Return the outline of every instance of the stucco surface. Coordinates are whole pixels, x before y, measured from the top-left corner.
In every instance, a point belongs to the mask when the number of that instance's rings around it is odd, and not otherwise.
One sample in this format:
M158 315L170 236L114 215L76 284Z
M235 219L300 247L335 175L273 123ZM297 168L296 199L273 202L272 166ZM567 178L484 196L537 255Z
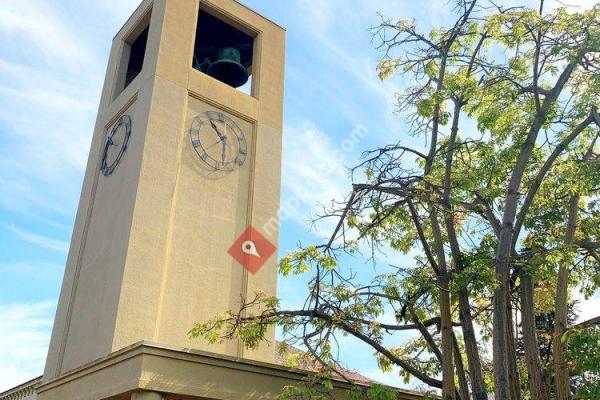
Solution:
M277 215L279 205L283 90L284 30L233 0L145 0L114 38L87 167L44 376L45 381L142 340L273 362L273 351L266 346L250 353L236 341L210 347L200 340L190 341L186 335L193 324L239 306L240 299L259 291L274 295L276 291L276 256L272 257L256 275L249 274L227 254L228 247L250 224L260 230L264 223ZM199 6L255 36L252 95L245 94L191 68L196 24ZM206 175L201 162L190 143L188 130L193 117L208 110L224 112L242 129L248 143L249 157L241 168L217 179ZM107 132L123 113L132 116L132 132L129 146L121 162L112 175L106 177L99 173L99 163ZM122 91L123 56L127 54L127 42L150 21L143 71ZM276 229L268 238L277 245Z

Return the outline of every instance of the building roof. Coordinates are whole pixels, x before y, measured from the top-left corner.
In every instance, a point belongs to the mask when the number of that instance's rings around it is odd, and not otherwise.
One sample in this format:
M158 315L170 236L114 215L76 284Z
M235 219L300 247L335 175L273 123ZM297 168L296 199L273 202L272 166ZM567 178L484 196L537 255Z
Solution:
M289 359L293 358L297 363L294 367L305 370L315 372L319 372L324 370L323 365L318 360L307 353L297 348L290 346L285 346L285 352L282 354L278 351L282 342L276 341L275 363L279 365L285 366L289 363ZM368 386L371 385L379 383L357 372L345 368L338 364L335 368L337 371L337 378L345 380L346 379L350 380L354 383Z
M5 391L0 393L0 400L22 400L35 399L35 387L41 380L43 376L39 376L35 378L21 384Z

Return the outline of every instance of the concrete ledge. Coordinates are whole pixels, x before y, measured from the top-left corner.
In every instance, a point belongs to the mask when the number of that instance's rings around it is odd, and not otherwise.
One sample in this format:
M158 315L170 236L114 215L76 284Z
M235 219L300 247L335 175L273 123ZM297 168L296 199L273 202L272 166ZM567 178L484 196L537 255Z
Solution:
M68 372L48 381L42 381L37 388L38 400L62 400L66 399L89 400L112 399L129 399L131 393L140 390L154 391L165 394L167 398L197 398L227 400L270 400L279 393L284 386L300 383L309 372L266 363L226 356L208 352L170 347L148 342L139 342L105 357ZM335 397L339 399L346 398L351 385L340 381L334 382ZM411 400L421 399L424 395L407 391L398 391L398 399Z
M37 388L37 398L41 400L50 399L62 400L66 399L89 400L95 400L106 399L130 393L138 389L142 368L142 360L144 348L144 343L137 343L107 356L65 373L48 381L43 380Z

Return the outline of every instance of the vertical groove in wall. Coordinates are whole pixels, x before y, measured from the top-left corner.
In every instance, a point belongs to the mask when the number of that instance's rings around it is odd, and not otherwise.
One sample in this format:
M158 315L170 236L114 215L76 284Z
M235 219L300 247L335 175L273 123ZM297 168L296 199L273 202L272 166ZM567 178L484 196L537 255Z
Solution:
M253 205L255 185L255 170L258 141L258 122L253 120L253 135L252 139L253 141L252 152L250 160L250 167L247 208L246 217L246 227L251 226L253 219ZM254 40L254 47L253 56L254 64L252 68L253 75L252 80L251 95L259 100L260 90L260 78L262 46L262 33L259 33ZM246 303L248 296L249 274L247 268L242 268L241 298ZM241 339L238 339L238 357L243 358L245 347ZM247 315L245 308L242 312L242 317Z
M248 192L248 196L246 216L246 227L252 226L254 204L255 176L256 157L258 142L258 123L255 121L253 122L252 137L253 142L249 168L250 168ZM248 297L249 273L246 268L242 268L241 296L242 301L246 302ZM238 339L238 357L242 358L244 355L245 346L241 339ZM242 317L246 317L246 311L245 308L242 312Z

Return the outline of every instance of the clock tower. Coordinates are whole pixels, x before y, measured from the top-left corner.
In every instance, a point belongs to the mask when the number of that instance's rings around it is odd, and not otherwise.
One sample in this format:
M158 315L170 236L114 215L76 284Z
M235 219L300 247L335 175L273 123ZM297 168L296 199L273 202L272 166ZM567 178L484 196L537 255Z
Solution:
M250 352L234 341L211 346L201 340L190 340L186 334L194 324L227 310L237 310L241 300L257 292L276 294L276 258L273 254L260 268L249 271L227 252L251 225L257 232L277 215L279 206L285 30L234 0L145 0L114 37L93 137L43 380L43 391L57 386L53 382L141 342L184 349L192 348L232 357L272 362L274 349L267 345ZM277 245L277 231L261 232L273 245Z

